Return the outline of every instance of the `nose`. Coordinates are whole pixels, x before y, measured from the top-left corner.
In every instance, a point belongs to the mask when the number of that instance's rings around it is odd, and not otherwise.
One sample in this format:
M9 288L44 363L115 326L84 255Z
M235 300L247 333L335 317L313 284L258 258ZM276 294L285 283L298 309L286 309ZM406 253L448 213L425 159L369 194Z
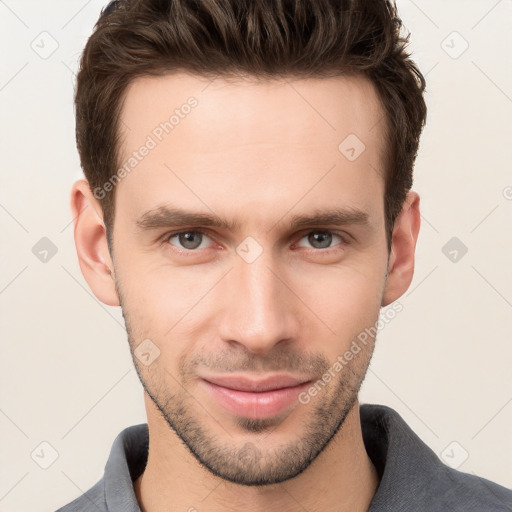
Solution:
M223 341L231 344L236 343L244 346L248 350L255 354L264 354L270 352L274 346L285 341L289 342L298 338L300 331L300 321L297 312L293 294L286 284L287 279L282 265L278 265L271 256L266 257L264 252L256 261L248 263L241 258L236 258L233 268L223 283L224 308L218 308L223 316L220 322L220 336Z

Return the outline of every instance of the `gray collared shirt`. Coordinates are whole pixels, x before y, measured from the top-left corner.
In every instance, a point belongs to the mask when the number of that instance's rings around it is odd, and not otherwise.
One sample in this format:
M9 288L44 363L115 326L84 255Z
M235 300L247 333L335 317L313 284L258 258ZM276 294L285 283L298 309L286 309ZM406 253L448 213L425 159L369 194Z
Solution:
M433 451L414 433L397 412L387 406L364 404L360 408L363 439L368 454L378 471L380 482L368 512L512 512L512 491L488 480L452 469L442 463ZM56 512L141 512L134 490L133 483L143 472L147 461L149 443L148 428L146 423L125 428L115 439L105 468L104 477L88 491L69 504L61 508Z

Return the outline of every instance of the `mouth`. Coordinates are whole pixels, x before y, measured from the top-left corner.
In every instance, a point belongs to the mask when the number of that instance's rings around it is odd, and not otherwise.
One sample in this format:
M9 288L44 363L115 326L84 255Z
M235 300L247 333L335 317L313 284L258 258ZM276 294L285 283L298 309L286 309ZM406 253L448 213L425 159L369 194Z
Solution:
M299 394L310 385L311 379L307 380L286 375L275 375L266 377L262 379L250 379L240 376L231 375L223 377L205 377L200 380L205 384L206 390L215 401L225 409L235 415L255 419L270 418L284 411L297 401Z

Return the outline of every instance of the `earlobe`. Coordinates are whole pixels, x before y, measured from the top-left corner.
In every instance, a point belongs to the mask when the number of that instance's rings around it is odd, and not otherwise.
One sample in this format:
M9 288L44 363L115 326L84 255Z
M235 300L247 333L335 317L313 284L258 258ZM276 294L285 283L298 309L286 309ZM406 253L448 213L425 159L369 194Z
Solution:
M119 300L115 286L114 268L107 244L106 230L103 220L103 215L100 203L94 196L86 180L79 180L73 186L71 194L71 208L74 220L74 238L81 271L91 290L100 301L108 305L119 306Z
M413 277L414 272L415 252L420 226L420 212L419 207L420 199L418 194L414 191L410 191L407 196L401 211L395 222L392 238L391 250L388 265L388 273L382 301L382 306L386 306L396 300L406 292L409 287Z

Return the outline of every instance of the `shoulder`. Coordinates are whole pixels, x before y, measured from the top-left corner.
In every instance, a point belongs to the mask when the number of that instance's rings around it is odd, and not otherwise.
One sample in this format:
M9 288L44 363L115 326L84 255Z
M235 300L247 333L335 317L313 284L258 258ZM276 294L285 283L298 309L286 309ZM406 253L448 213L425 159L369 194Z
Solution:
M443 485L438 488L443 491L442 497L447 503L459 507L452 510L499 512L512 511L512 490L504 487L484 478L452 469L443 465L444 470Z
M147 461L149 441L147 423L135 425L126 428L118 434L113 443L105 468L104 475L94 486L70 503L59 509L56 512L106 512L114 510L128 510L126 506L131 505L130 510L139 510L133 487L133 482L142 472Z
M512 512L512 490L480 477L453 469L444 464L439 458L412 430L397 412L387 406L364 404L360 409L362 431L366 449L379 474L380 482L369 512L416 510L424 512L433 512L450 510L450 512Z
M55 512L85 512L93 509L96 512L108 512L108 511L105 499L104 486L104 478L103 478L86 492L68 504L60 508Z

